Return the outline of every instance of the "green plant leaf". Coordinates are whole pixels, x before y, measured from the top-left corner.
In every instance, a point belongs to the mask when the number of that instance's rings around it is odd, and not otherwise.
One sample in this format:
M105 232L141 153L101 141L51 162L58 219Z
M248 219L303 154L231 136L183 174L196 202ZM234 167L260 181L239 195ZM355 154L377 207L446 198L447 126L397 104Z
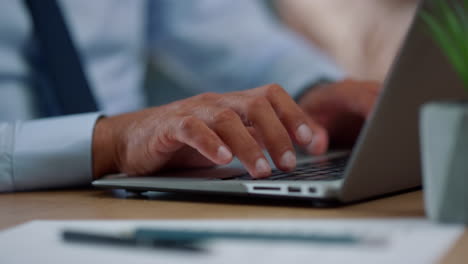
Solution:
M459 2L447 0L434 0L434 9L430 12L422 12L421 17L428 26L429 31L435 41L440 47L449 60L460 77L463 81L466 88L468 89L468 0L464 0L463 4Z
M459 6L457 2L453 1L451 7L449 3L444 2L443 7L443 11L446 23L446 26L452 41L452 45L458 54L457 55L461 61L459 66L458 71L462 73L462 78L467 74L468 66L468 60L467 62L468 54L468 48L466 27L463 20L466 18L466 12L464 9L460 14L460 10L457 15L457 6Z
M459 3L454 3L454 7L457 17L459 21L459 24L461 28L461 33L460 35L461 39L459 44L463 54L462 57L467 58L468 58L468 10L463 8L463 6ZM465 63L468 63L466 60L465 59Z
M457 52L456 48L452 46L449 33L444 30L444 26L438 22L435 18L431 16L426 14L422 14L422 16L425 21L430 27L430 31L434 38L437 43L441 46L443 50L455 65L457 67L462 66L462 59L457 56Z

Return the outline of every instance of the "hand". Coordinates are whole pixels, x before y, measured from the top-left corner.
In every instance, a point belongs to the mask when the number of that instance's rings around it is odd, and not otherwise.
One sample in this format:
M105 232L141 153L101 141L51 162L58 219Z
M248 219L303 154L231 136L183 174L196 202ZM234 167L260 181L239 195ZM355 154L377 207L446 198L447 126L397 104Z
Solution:
M355 141L365 120L369 117L380 90L381 85L378 82L345 80L345 81L322 85L314 88L299 100L299 104L302 108L310 117L317 128L314 132L315 136L312 145L308 148L308 152L312 154L320 154L326 151L330 143L339 146L351 146Z
M270 175L271 169L262 151L262 146L265 146L277 167L282 170L287 171L294 169L296 164L293 142L306 147L311 143L314 126L305 114L287 93L279 85L269 85L250 90L226 94L207 93L163 106L117 116L100 119L96 125L93 140L93 163L94 177L98 178L109 173L121 172L131 175L146 175L175 164L179 167L208 166L230 163L235 154L253 177L265 177Z

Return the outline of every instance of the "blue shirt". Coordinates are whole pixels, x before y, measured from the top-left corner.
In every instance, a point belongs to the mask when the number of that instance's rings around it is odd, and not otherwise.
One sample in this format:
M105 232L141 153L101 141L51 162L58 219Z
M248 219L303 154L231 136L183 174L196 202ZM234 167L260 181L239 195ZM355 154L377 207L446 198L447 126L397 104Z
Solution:
M40 113L31 78L32 69L27 57L36 50L32 35L32 25L21 1L4 1L0 14L0 191L14 191L73 186L89 183L91 179L91 142L94 125L100 114L112 115L140 109L159 99L149 97L151 93L144 89L142 82L147 63L151 62L175 80L191 94L211 91L222 92L247 89L270 83L278 83L287 89L292 96L296 95L305 87L321 79L340 79L343 75L322 53L277 22L271 15L260 0L201 0L185 1L163 0L98 0L59 0L66 19L76 43L101 112L54 118L44 118ZM147 89L162 89L155 86Z

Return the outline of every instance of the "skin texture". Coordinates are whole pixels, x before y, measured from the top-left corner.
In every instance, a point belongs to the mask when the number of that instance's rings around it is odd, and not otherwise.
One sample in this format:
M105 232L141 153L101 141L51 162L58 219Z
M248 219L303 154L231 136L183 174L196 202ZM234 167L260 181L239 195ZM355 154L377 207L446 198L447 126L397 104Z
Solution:
M345 80L343 81L319 86L307 93L300 99L298 103L304 111L311 118L321 127L321 131L326 131L326 135L318 137L319 141L316 144L317 154L324 153L330 144L335 147L351 147L354 143L360 131L362 126L371 113L381 89L380 83L372 81L363 81Z
M297 104L281 86L273 84L245 91L224 94L206 93L166 105L111 117L101 118L96 124L93 140L93 170L95 179L110 173L122 172L131 175L147 175L157 171L174 167L181 168L206 167L231 163L234 155L240 160L251 175L256 178L269 177L271 169L261 149L266 149L272 158L276 167L285 171L295 169L296 159L293 144L297 144L313 155L322 154L327 150L330 140L340 144L353 142L363 122L370 112L378 94L378 83L345 81L314 88L303 96Z

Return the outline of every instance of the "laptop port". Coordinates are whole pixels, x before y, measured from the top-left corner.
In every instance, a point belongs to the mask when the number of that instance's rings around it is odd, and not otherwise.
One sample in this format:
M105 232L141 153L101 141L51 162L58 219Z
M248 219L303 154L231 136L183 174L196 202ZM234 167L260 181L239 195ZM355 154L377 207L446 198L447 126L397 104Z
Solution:
M295 193L299 193L301 192L301 188L299 187L288 187L288 192Z
M316 193L317 191L316 187L309 187L309 192L312 193Z
M281 189L280 187L276 187L260 186L255 186L254 185L253 190L270 191L280 191Z

